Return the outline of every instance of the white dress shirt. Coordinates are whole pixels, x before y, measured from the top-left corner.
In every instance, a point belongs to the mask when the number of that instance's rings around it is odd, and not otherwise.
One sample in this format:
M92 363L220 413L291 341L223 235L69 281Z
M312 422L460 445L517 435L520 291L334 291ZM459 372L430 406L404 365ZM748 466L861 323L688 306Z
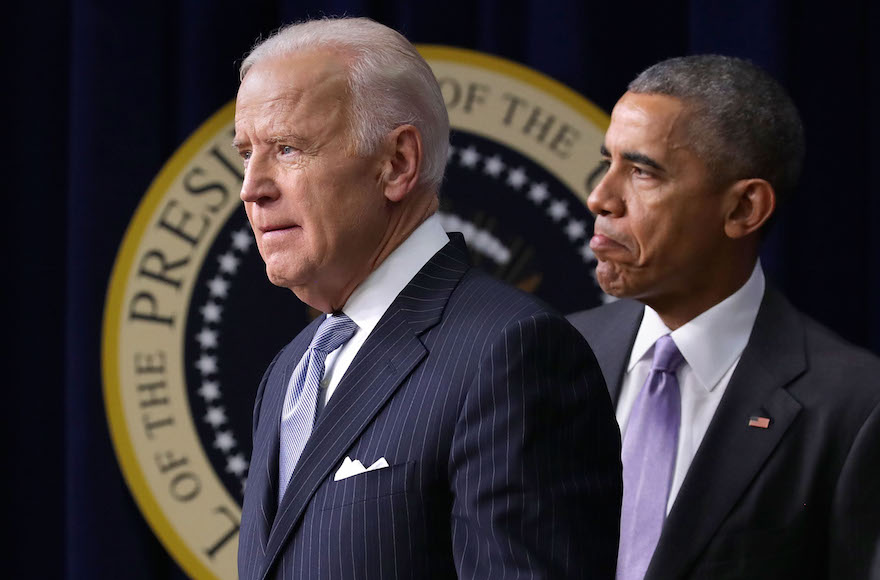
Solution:
M617 420L623 434L636 399L649 374L653 357L653 346L657 339L670 333L685 360L677 371L681 397L681 419L675 469L667 505L668 514L750 336L764 294L765 280L759 261L747 282L736 292L676 330L670 331L654 310L647 306L634 344L622 385L616 411Z
M325 361L325 372L319 395L318 408L322 409L332 395L359 350L393 301L426 263L450 241L436 213L425 221L372 272L353 292L341 311L356 323L358 328L346 344L329 354Z

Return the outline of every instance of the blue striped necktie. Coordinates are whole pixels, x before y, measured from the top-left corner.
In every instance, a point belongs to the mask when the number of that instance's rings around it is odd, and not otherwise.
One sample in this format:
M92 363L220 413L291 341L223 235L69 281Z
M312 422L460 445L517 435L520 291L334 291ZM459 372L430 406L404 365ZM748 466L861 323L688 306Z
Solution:
M319 327L310 344L291 376L286 395L280 423L279 487L278 502L282 499L295 467L311 434L315 418L317 396L324 373L326 356L341 346L350 339L358 327L348 316L341 313L327 317Z

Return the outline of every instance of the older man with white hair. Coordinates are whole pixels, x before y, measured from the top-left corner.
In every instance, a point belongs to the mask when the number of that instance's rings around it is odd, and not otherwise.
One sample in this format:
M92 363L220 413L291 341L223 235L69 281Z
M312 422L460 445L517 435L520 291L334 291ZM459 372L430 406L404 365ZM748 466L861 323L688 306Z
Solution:
M366 19L328 19L289 26L257 46L243 62L236 111L234 143L246 166L241 196L270 280L324 313L276 355L258 389L254 414L254 446L240 530L239 570L241 578L611 578L615 564L621 491L619 435L601 372L585 340L559 315L538 301L470 267L461 236L447 236L435 215L448 146L449 122L439 87L429 67L409 42L393 30Z

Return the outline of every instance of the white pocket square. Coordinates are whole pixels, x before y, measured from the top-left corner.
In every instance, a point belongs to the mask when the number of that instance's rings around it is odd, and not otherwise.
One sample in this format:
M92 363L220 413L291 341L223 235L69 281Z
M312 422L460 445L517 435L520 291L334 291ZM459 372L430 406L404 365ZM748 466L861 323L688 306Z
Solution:
M334 481L338 481L370 471L376 470L389 467L388 463L383 456L369 467L365 467L360 460L353 460L347 456L340 467L334 475Z

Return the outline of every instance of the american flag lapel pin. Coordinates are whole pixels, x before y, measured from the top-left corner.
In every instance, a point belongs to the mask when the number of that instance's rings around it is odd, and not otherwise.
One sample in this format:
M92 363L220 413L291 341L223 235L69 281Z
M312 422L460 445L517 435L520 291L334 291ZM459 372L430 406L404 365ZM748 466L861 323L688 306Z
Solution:
M770 418L766 417L756 416L751 416L749 419L748 426L753 427L764 429L768 428L770 424Z

